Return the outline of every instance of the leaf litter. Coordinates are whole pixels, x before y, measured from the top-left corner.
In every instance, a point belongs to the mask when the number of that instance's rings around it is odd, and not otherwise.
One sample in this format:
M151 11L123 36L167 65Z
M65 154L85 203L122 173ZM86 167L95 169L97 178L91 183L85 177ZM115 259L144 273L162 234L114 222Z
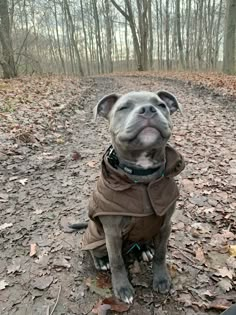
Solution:
M178 178L181 195L173 220L173 228L169 243L168 264L175 290L174 296L162 297L151 290L152 276L151 265L140 262L128 263L131 280L136 289L135 304L125 313L132 314L132 310L139 310L148 315L152 313L152 304L165 313L176 314L207 314L214 315L234 303L236 259L235 255L236 225L236 195L235 191L236 183L235 168L236 154L233 148L235 137L235 109L229 100L234 95L232 79L225 76L218 77L211 74L170 74L141 73L133 74L79 80L70 78L48 77L25 77L8 81L6 86L0 91L0 102L9 104L10 111L1 112L0 138L1 142L0 155L1 166L0 170L1 186L0 194L1 216L0 234L1 278L0 283L1 291L4 295L4 312L11 312L17 307L13 304L20 300L25 313L36 308L39 313L46 300L57 300L58 285L62 284L62 292L58 303L66 314L77 314L79 304L81 314L86 314L93 309L111 310L114 304L111 300L103 300L112 296L110 274L97 275L87 255L80 251L80 243L83 230L76 233L66 233L67 222L85 222L87 218L87 203L97 178L101 158L104 151L110 143L110 139L105 121L94 123L92 119L92 108L100 98L114 90L120 93L132 90L168 90L177 96L184 108L184 117L178 114L173 117L174 127L171 143L184 155L187 165L184 171ZM19 287L24 289L28 285L35 298L22 293ZM29 258L30 244L37 244L36 253Z

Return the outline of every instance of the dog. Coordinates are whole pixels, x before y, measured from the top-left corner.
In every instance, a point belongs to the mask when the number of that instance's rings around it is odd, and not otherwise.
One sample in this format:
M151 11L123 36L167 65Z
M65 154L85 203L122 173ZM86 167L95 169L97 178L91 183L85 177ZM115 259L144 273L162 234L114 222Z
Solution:
M166 258L167 244L171 229L171 220L179 194L178 188L174 179L184 168L184 161L181 155L168 144L172 129L171 115L178 110L181 111L181 106L174 95L166 91L160 91L156 93L144 91L140 92L132 92L122 95L114 93L104 97L99 101L94 110L95 117L102 116L108 120L112 144L103 156L101 175L89 203L89 221L88 226L83 236L82 249L90 251L96 268L100 270L111 270L113 291L116 297L127 303L133 303L134 290L129 280L125 266L122 251L125 241L135 245L141 242L152 242L153 252L149 246L143 248L142 258L147 261L153 260L153 289L163 294L168 293L171 287L171 281L166 264ZM85 226L82 224L71 224L71 228L79 229Z

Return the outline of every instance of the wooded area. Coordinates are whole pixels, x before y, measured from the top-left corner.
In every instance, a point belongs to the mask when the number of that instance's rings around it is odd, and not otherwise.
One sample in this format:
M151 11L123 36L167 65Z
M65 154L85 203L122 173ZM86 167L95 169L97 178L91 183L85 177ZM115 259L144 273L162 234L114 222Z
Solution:
M231 74L235 74L236 0L110 0L10 0L0 0L0 61L3 77L8 78L23 74L49 74L84 75L108 73L115 71L150 70L219 70Z

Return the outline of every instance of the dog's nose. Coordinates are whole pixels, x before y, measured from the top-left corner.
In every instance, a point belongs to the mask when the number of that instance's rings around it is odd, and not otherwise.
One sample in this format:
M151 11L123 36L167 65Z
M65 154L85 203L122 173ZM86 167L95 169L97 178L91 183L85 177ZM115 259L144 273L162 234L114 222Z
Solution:
M148 118L154 116L157 112L155 107L151 105L144 105L146 106L141 106L143 107L139 108L139 113L138 111L139 115L140 115Z

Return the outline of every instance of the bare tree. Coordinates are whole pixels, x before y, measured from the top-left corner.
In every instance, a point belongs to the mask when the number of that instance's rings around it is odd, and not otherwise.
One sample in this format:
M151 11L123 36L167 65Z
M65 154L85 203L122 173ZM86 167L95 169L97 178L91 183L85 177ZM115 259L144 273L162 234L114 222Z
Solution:
M13 49L11 35L11 31L9 15L8 2L7 0L0 0L0 41L2 48L2 58L0 55L0 65L2 66L3 72L3 77L6 78L11 78L17 76L16 65L15 63Z
M170 50L169 37L170 31L169 14L169 0L166 0L166 12L165 17L166 21L165 22L165 27L166 43L166 65L168 70L170 70L171 66L170 59Z
M147 47L146 43L147 33L147 2L148 1L144 0L142 2L137 0L138 13L139 23L139 27L138 32L140 36L140 40L139 41L138 35L136 31L136 25L132 6L130 1L129 0L125 0L125 3L127 8L127 12L126 12L118 5L116 1L112 0L111 1L112 3L115 7L124 17L128 22L131 30L133 41L135 54L137 59L137 69L140 71L147 70Z
M184 57L183 47L181 35L181 25L180 8L180 0L176 0L176 20L177 32L178 44L180 59L182 68L184 69L185 68Z
M74 48L76 54L78 65L79 72L80 76L84 76L84 73L81 61L81 59L79 51L76 40L75 39L75 28L73 20L71 14L68 2L66 1L68 0L64 0L65 7L68 17L69 22L70 24L71 34L71 38L72 44Z
M226 12L225 22L224 39L224 50L223 67L223 71L226 73L231 74L235 74L235 63L236 47L235 43L236 33L236 0L229 0L227 1Z
M151 71L153 68L153 31L152 14L152 1L150 0L148 0L148 17L149 33L149 49L148 47L149 53L149 64Z
M110 5L108 0L105 0L105 13L106 29L107 47L107 52L108 66L108 70L109 72L113 72L112 52L112 29L111 25L112 21L111 20L111 16Z
M88 46L87 37L87 33L85 25L84 13L83 2L84 1L80 0L80 5L82 21L83 32L84 34L85 50L86 61L87 71L88 75L90 75L90 70L88 54Z
M93 9L95 24L96 36L97 46L99 54L99 58L101 67L101 72L104 73L104 65L102 49L101 35L100 26L98 11L97 4L97 0L93 0Z

